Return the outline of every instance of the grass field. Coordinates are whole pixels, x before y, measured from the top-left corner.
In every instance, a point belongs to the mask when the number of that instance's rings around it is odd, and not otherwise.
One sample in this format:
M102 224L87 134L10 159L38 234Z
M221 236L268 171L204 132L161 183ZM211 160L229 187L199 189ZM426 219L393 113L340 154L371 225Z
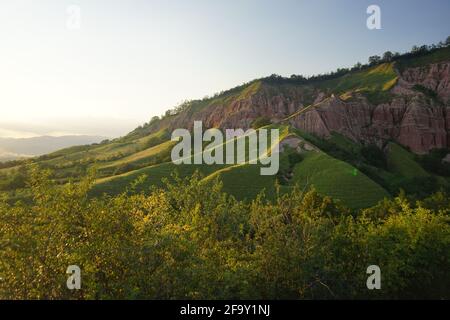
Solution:
M327 140L331 143L337 146L341 149L344 150L350 154L356 154L360 152L361 146L343 135L335 132L332 132L331 137Z
M320 86L325 89L329 89L336 93L342 93L355 90L364 91L384 91L389 90L397 78L394 68L393 63L384 63L377 66L369 68L370 69L349 73L341 77L323 82Z
M116 194L126 189L141 176L145 176L136 191L148 190L152 186L162 186L162 180L170 176L176 172L180 177L188 177L198 170L204 177L203 182L209 183L218 178L222 181L224 191L241 200L252 200L263 190L270 199L275 195L275 184L278 176L264 176L260 174L261 165L243 164L239 165L176 165L170 162L148 167L112 177L98 180L93 192L95 194L107 193ZM281 193L290 190L297 184L314 186L318 192L340 200L351 208L360 208L373 205L385 197L389 197L388 193L381 187L362 173L350 165L334 158L322 152L307 152L303 161L294 166L294 176L288 184L280 186ZM282 137L293 134L284 125Z
M355 72L351 72L341 77L325 81L317 86L327 92L342 95L344 99L347 99L346 95L350 92L360 92L366 95L369 101L375 104L378 103L383 102L390 98L390 94L387 92L396 84L398 77L394 68L394 63L384 63L368 69Z
M78 171L81 165L85 166L89 168L94 167L98 168L100 174L107 171L109 175L113 174L115 168L126 163L135 164L141 164L166 151L170 143L168 134L166 130L162 130L148 136L131 141L123 141L117 139L104 144L96 144L66 148L47 155L38 161L41 166L50 168L57 172L57 177L69 176ZM10 174L18 169L12 166L12 168L0 169L0 174ZM62 178L62 181L66 178ZM60 178L55 179L60 180Z
M304 156L304 160L295 166L293 183L298 183L301 185L310 185L315 187L318 192L340 200L345 204L352 208L360 208L372 206L385 197L390 197L387 191L373 181L365 175L352 166L342 161L336 159L324 153L310 152Z
M223 182L223 190L232 195L239 200L253 200L263 189L265 193L270 198L272 198L275 192L275 188L276 176L264 176L260 174L260 165L254 165L246 164L244 165L238 165L224 168L215 172L204 179L205 182L210 182L218 178Z
M388 148L387 157L387 162L389 171L394 172L404 177L408 178L421 177L426 177L430 175L414 160L414 155L409 152L405 149L399 145L395 143L389 143L387 147Z
M43 161L50 164L57 164L63 161L73 161L90 159L100 161L106 161L112 157L124 157L161 143L170 138L166 130L161 130L145 137L130 141L121 141L120 139L114 140L106 144L94 145L70 148L68 149L64 149L48 155L51 160Z
M160 164L133 171L123 174L97 180L95 185L92 191L92 195L97 195L105 193L113 195L118 194L126 190L138 179L143 176L145 176L141 184L136 187L136 191L149 191L151 186L163 186L162 180L167 177L169 180L172 174L176 174L180 177L186 177L191 175L198 171L204 176L208 176L214 172L225 167L225 165L176 165L170 162Z
M152 185L162 186L162 179L169 177L175 172L181 177L185 177L191 175L197 170L206 178L217 171L228 168L233 167L230 171L221 171L218 175L223 176L225 180L229 181L233 180L237 184L242 184L242 190L249 187L248 182L252 183L247 194L242 194L244 198L249 194L253 195L256 193L251 190L258 189L259 192L263 187L269 185L267 181L275 182L274 176L268 176L271 178L261 178L261 182L264 181L264 186L259 186L258 184L244 178L247 174L253 176L255 175L260 176L260 165L246 165L246 166L218 164L211 165L201 164L197 165L191 164L184 164L176 165L171 162L167 162L124 173L126 174L117 175L97 180L93 193L96 194L106 193L111 194L116 194L126 189L134 181L144 174L146 177L141 186L139 186L139 190L147 189ZM154 156L162 152L166 152L171 146L171 141L167 142L142 152L140 156L135 155L119 160L115 165L129 163L150 156ZM288 126L282 125L271 125L264 128L269 129L279 128L280 132L280 140L289 135L289 130ZM237 141L245 138L241 137L233 141L229 140L224 142L222 146L225 150L233 145L237 145ZM240 172L238 179L229 178L236 172ZM248 151L253 149L246 148L246 156L247 162L250 158ZM230 190L234 187L228 187L228 183L224 183L224 188ZM240 196L240 193L235 194Z
M98 169L100 173L108 173L112 174L114 172L122 166L128 165L135 166L145 166L157 161L161 162L160 160L164 157L169 155L172 148L175 143L171 141L167 141L155 146L136 153L130 155L120 159L101 166Z

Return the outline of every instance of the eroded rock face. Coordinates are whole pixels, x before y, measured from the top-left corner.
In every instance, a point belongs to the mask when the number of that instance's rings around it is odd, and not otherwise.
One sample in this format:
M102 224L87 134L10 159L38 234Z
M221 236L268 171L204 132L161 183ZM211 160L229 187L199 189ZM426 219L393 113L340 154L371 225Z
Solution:
M285 118L296 111L300 106L302 105L295 101L289 101L285 96L280 96L267 97L267 96L258 94L247 99L233 102L228 106L213 106L215 113L208 109L196 116L203 120L207 127L234 128L250 128L252 121L259 117L265 117L272 120L273 122L277 122Z
M337 98L327 100L312 110L296 117L289 122L293 125L305 131L314 133L323 137L328 137L331 132L337 132L357 142L363 142L374 143L382 146L385 141L393 140L409 147L413 152L421 154L426 153L432 149L449 147L449 108L431 105L420 96L404 97L398 97L394 98L391 103L374 106L369 104L362 96L351 102L345 102Z
M404 82L401 86L412 86L415 84L419 84L436 92L440 98L444 103L448 103L450 99L450 62L445 63L432 64L427 66L407 69L401 75Z
M329 136L331 132L337 132L357 142L366 142L375 143L381 146L386 141L393 140L410 148L413 152L421 154L426 153L435 148L445 148L450 147L450 63L441 63L419 68L406 69L400 76L397 84L391 91L395 96L389 104L371 105L364 97L357 95L348 101L343 101L336 97L325 99L314 108L291 119L290 124L307 132L311 132L323 137ZM413 88L417 84L434 91L442 104L435 102Z
M303 88L291 88L284 93L279 92L271 86L270 90L267 88L263 88L256 93L247 98L232 100L226 103L214 104L194 113L184 112L172 118L165 119L152 129L156 131L165 126L172 130L176 128L187 128L192 129L194 121L202 121L205 128L210 128L212 127L225 129L230 128L239 128L246 129L250 128L252 122L259 117L265 117L269 119L273 122L277 122L281 121L301 108L306 99Z
M203 120L204 127L229 128L239 128L248 129L251 125L252 121L259 117L266 117L275 122L287 122L300 129L326 138L333 132L337 132L357 142L370 142L382 146L384 142L392 140L409 147L415 153L428 153L431 149L450 147L450 62L429 65L425 67L407 69L400 74L396 85L390 90L394 98L388 103L376 105L370 104L366 98L359 94L355 94L349 99L344 101L334 95L330 96L316 89L301 87L289 87L263 86L255 93L243 99L235 99L222 104L212 105L194 113L185 112L167 120L169 129L180 128L192 128L194 120ZM438 100L432 99L414 88L418 84L436 93ZM312 102L316 105L286 120L284 120Z

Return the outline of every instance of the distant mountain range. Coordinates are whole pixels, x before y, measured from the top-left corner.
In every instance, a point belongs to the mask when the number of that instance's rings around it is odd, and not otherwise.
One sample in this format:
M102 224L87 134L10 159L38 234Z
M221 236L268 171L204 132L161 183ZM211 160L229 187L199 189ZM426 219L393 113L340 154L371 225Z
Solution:
M60 149L78 145L83 145L101 142L105 138L100 136L78 135L69 135L65 136L56 137L50 136L43 136L28 138L0 138L0 161L5 161L38 156L50 153Z

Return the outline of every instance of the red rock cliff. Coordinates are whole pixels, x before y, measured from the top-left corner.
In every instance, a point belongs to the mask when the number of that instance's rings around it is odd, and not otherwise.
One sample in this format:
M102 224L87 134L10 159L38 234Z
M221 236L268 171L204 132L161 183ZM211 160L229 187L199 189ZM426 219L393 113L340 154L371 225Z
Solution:
M312 102L317 104L290 118L288 122L295 127L326 138L333 132L338 132L357 142L369 142L381 145L386 141L392 140L409 147L415 153L425 153L434 148L445 148L450 146L450 61L416 68L410 68L398 73L398 81L390 91L392 98L390 102L376 105L372 104L361 94L353 93L350 99L343 100L336 96L327 94L311 85L305 86L259 84L252 94L236 97L217 103L213 103L207 107L195 112L184 112L161 121L154 130L164 126L170 129L183 127L191 128L194 120L202 120L205 127L232 128L249 128L253 120L262 116L277 122L282 121ZM435 93L437 99L432 99L417 89L417 84Z

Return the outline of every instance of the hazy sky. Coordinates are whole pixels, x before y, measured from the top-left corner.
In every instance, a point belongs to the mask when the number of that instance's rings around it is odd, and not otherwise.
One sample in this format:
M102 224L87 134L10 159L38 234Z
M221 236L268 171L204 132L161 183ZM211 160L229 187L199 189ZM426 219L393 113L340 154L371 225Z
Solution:
M325 72L366 60L369 55L382 53L387 50L398 51L410 50L411 45L436 43L450 35L450 1L372 0L287 1L243 0L182 0L178 1L110 0L3 0L0 5L0 133L14 130L34 132L64 132L115 135L123 134L185 99L200 98L256 78L276 73L287 76L294 73L308 75ZM382 30L368 30L366 26L367 6L374 3L381 7ZM67 28L69 5L77 5L81 10L80 29Z

